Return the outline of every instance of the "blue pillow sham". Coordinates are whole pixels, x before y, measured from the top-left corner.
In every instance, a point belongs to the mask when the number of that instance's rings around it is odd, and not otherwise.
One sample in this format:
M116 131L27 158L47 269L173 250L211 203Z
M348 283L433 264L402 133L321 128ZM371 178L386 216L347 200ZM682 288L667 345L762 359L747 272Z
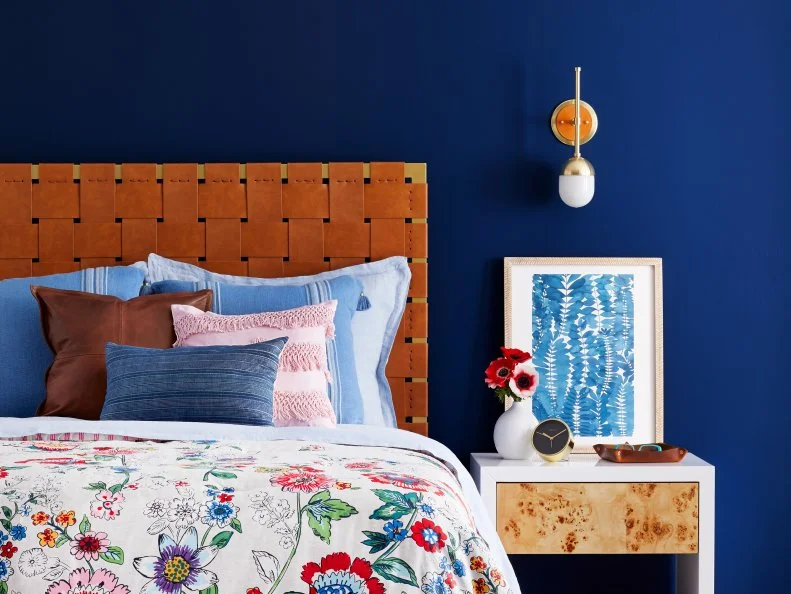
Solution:
M323 272L315 275L279 278L263 278L227 275L211 272L193 265L168 259L151 253L148 258L148 269L147 280L152 283L165 280L210 281L234 285L257 286L297 286L320 281L325 281L342 276L351 276L362 284L365 298L352 321L355 365L359 387L363 397L364 425L397 427L397 423L390 386L386 376L386 366L405 308L411 277L407 258L399 256Z
M37 277L18 278L0 281L0 384L0 416L21 417L34 416L37 408L45 398L45 374L54 357L43 336L38 305L30 290L30 286L38 286L116 296L124 300L133 298L139 294L145 275L145 268L120 266L93 268L75 272Z
M337 299L338 303L334 319L336 338L327 340L327 353L331 382L327 388L338 423L359 424L364 423L364 411L362 397L358 383L354 357L354 343L351 325L362 290L361 283L350 277L339 277L331 280L309 283L302 286L243 286L204 281L198 282L168 280L154 283L144 289L147 293L166 293L211 289L214 293L212 312L225 315L236 315L285 310Z
M268 426L273 426L273 392L280 354L288 339L284 337L249 345L190 347L174 349L155 349L127 346L110 343L106 344L107 390L100 420L176 421Z

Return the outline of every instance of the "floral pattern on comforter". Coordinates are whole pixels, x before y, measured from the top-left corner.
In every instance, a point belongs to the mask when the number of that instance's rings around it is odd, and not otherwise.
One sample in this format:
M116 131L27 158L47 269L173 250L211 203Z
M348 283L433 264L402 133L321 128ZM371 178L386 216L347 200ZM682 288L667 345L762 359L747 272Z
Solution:
M0 594L272 594L276 593L303 594L509 594L510 588L476 528L455 476L442 462L425 453L397 448L365 447L283 440L260 442L198 441L148 442L0 442Z

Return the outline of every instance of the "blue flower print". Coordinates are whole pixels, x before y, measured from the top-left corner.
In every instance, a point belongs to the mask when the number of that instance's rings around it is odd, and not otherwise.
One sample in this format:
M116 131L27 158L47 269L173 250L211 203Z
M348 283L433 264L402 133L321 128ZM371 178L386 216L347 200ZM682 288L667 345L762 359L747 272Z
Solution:
M434 518L435 511L433 507L426 503L421 503L418 507L421 512L428 518Z
M13 525L10 531L10 535L12 539L16 541L24 539L26 536L26 527L19 525Z
M450 560L446 557L442 557L439 564L440 569L444 572L449 572L451 568Z
M441 573L430 572L425 574L422 580L421 591L425 594L451 594L451 589L445 582Z
M201 522L208 525L215 525L222 528L228 526L235 517L239 508L229 503L222 503L213 500L208 502L203 506L201 514Z
M6 582L10 576L13 572L8 562L4 560L0 562L0 582Z
M403 523L398 520L392 520L384 524L384 530L388 540L393 541L402 541L406 538L407 534L403 529Z
M0 544L1 544L7 541L9 537L8 536L7 534L1 531L0 532Z
M455 574L459 577L463 577L465 574L465 568L463 564L460 559L459 561L458 559L453 562L453 570Z

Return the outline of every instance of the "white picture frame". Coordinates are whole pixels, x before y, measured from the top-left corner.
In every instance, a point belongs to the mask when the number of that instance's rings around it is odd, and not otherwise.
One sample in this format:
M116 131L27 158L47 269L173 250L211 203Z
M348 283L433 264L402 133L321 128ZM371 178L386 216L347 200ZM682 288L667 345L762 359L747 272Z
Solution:
M538 419L559 417L573 429L575 445L574 453L593 453L593 445L599 443L658 443L663 441L663 382L662 261L658 258L575 258L509 257L504 260L505 306L505 345L531 352L540 376L539 386L533 398L533 409Z

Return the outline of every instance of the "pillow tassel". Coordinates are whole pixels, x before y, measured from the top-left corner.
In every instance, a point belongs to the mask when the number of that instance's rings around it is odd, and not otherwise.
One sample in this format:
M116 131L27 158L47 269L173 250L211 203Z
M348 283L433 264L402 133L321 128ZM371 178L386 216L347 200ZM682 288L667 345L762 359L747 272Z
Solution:
M370 309L371 304L367 296L363 293L361 293L358 302L356 310L359 311L365 311Z

